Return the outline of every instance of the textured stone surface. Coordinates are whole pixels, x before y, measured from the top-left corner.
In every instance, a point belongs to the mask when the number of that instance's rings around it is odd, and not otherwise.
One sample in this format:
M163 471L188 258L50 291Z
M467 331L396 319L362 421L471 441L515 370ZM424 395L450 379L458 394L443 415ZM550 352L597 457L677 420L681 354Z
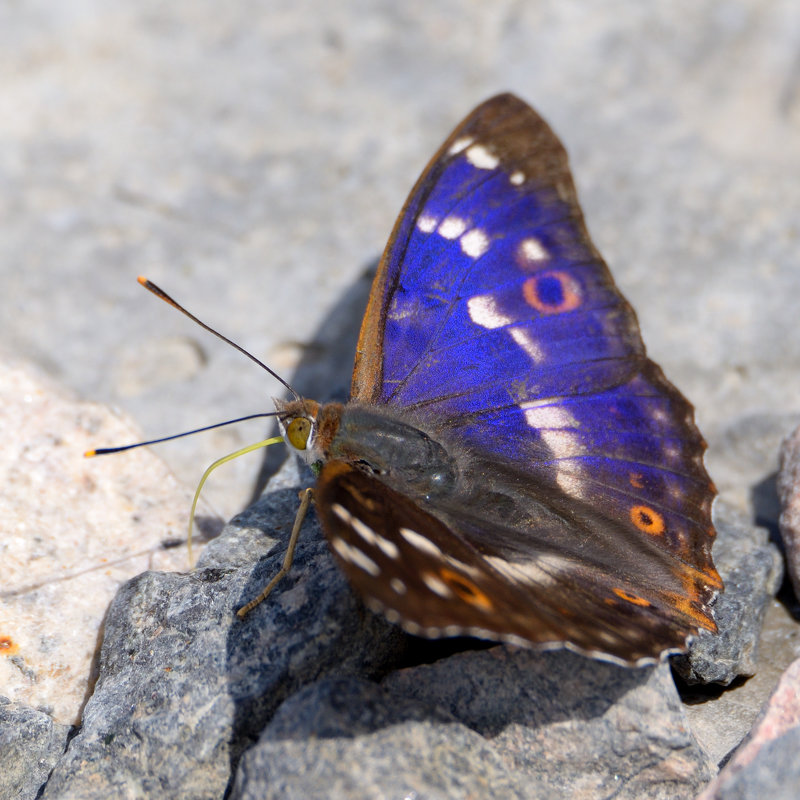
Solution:
M393 694L409 696L444 709L489 739L507 763L537 785L538 796L591 797L689 797L715 771L690 733L667 665L635 670L589 660L566 652L537 653L498 648L479 653L465 654L388 676L383 685Z
M740 676L751 677L758 669L758 644L767 607L780 587L783 575L783 560L777 547L768 540L768 531L751 524L747 518L723 501L718 501L714 507L713 520L718 533L713 552L715 563L725 584L725 591L717 597L713 608L719 631L715 635L702 630L689 654L673 657L673 664L681 676L690 683L719 683L727 685Z
M0 697L0 786L0 800L34 800L55 764L62 755L65 749L70 726L57 723L48 715L24 705Z
M306 682L327 674L376 675L401 652L405 639L399 630L359 606L332 560L316 523L309 523L297 550L295 567L268 600L240 622L234 611L257 594L279 567L297 505L297 490L280 490L231 522L190 576L147 572L125 585L109 610L95 691L86 706L80 730L48 782L44 798L103 798L125 794L187 799L222 796L241 751L256 738L280 702ZM259 528L274 534L266 537Z
M795 597L800 600L800 428L798 428L784 442L781 449L780 471L777 482L778 491L781 503L780 530L786 554L787 568L794 589Z
M239 768L232 797L244 800L283 798L290 800L319 800L336 796L356 800L386 796L387 792L399 797L423 797L437 800L492 796L513 799L531 797L494 747L481 736L453 718L425 704L388 695L374 684L352 679L328 680L304 688L283 705L257 746L248 751Z
M750 800L750 798L768 798L772 800L796 800L800 791L800 765L797 755L800 750L800 728L795 727L777 739L768 741L760 748L757 759L738 771L725 778L713 792L700 796L706 800Z
M100 405L80 401L29 366L0 360L0 479L0 510L3 514L0 546L3 580L0 597L0 693L50 714L61 723L77 724L83 704L91 690L103 621L112 598L125 580L147 569L188 569L186 547L171 547L172 542L185 542L187 514L192 494L178 483L161 460L151 452L136 451L127 458L83 459L83 452L106 436L122 441L136 439L140 435L132 423ZM208 519L210 514L204 503L198 513Z
M723 689L718 686L680 685L681 696L685 703L687 716L694 735L715 763L724 765L732 752L747 735L787 666L800 656L800 631L796 620L782 602L774 600L767 608L759 642L759 657L757 673L749 679L737 681Z
M800 423L800 414L766 413L738 415L718 429L710 432L711 444L705 460L722 498L749 518L769 530L774 541L778 541L778 528L781 509L776 481L779 468L779 456L782 443Z
M697 800L744 800L758 797L794 800L800 792L800 764L797 755L800 750L800 659L786 670L747 739L735 753L722 772Z
M462 654L390 675L380 688L363 682L327 680L306 688L284 703L239 767L234 798L380 798L390 786L397 796L445 798L499 797L518 798L589 797L650 798L691 798L715 771L692 737L667 667L632 670L596 663L569 653L535 653L499 647L486 651Z
M326 730L337 721L301 688L322 675L378 677L405 658L435 659L439 645L419 641L406 657L408 638L359 606L334 565L313 516L305 524L292 571L269 600L241 624L232 611L257 593L279 566L297 505L297 466L290 461L272 486L296 485L267 495L207 546L196 573L190 576L148 573L128 584L115 600L108 618L97 686L85 712L82 729L53 773L44 796L101 797L114 787L159 792L166 797L205 797L223 791L239 758L282 702L301 691L288 708L306 708L318 728ZM351 748L346 742L308 743L301 715L294 736L286 732L295 711L283 711L279 740L293 740L247 756L237 789L244 798L267 790L264 781L300 798L320 773L295 781L311 762L333 772L317 785L319 792L338 780L362 797L415 762L417 786L433 791L477 789L488 773L438 775L438 762L421 763L411 744L425 742L448 754L449 769L491 746L489 763L503 766L493 777L513 795L535 777L544 793L581 791L585 797L602 797L612 787L633 798L647 786L665 787L663 797L691 796L713 773L713 762L693 739L665 665L657 670L629 670L587 660L565 652L538 654L497 649L467 654L386 677L382 688L393 695L441 709L467 727L448 739L449 726L437 731L435 712L423 723L418 706L412 704L419 727L399 733L396 740L387 732ZM392 725L390 716L370 724L376 730ZM353 698L351 712L360 720L358 702ZM394 704L383 699L379 705L391 712Z

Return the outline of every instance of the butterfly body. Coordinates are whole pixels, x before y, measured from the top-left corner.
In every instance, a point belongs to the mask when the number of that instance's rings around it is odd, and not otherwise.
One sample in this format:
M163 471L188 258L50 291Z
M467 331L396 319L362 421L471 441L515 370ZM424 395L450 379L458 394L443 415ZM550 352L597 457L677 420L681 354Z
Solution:
M466 634L542 647L568 646L586 654L630 664L643 663L684 647L688 636L702 628L715 630L709 604L722 585L711 561L713 487L702 464L704 443L694 424L692 408L645 353L635 316L587 235L562 145L537 113L512 95L501 95L481 105L454 131L423 173L401 213L376 275L358 345L350 403L322 405L301 400L277 404L286 441L317 470L316 508L336 558L366 602L412 632L430 636Z

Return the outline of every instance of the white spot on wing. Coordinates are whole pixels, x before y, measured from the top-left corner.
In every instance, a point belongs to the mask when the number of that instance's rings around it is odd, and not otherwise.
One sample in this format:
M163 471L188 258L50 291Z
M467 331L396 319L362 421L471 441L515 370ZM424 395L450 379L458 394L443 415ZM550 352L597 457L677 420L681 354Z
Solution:
M417 549L430 555L437 557L442 557L442 550L434 543L426 537L409 528L401 527L398 531L404 539L411 545Z
M424 572L421 575L423 581L430 590L441 597L448 599L452 597L453 593L449 586L445 583L437 576L431 573Z
M407 585L400 579L395 577L390 580L390 586L395 593L399 595L404 595L407 591Z
M331 540L331 546L343 560L356 566L376 578L381 572L380 568L375 562L359 549L349 544L340 538L336 537Z
M599 630L594 633L605 643L611 645L618 645L621 641L619 637L615 635L611 632L604 630Z
M498 571L515 582L543 587L551 586L557 583L557 575L562 572L569 574L573 565L570 560L553 554L541 554L533 559L522 562L511 562L496 556L485 556L486 560Z
M350 526L365 542L373 547L378 547L384 554L393 559L397 559L399 555L399 550L394 543L378 534L364 522L352 514L344 507L340 503L336 503L331 506L331 510L344 522Z
M543 429L538 432L541 438L552 452L555 458L564 458L575 454L576 450L580 444L580 440L576 432L567 430L553 430Z
M541 361L544 357L544 353L538 344L524 328L509 328L508 332L516 344L521 347L526 354L530 357L532 361L537 362Z
M513 320L509 317L501 312L497 307L496 299L490 295L478 295L469 299L467 303L468 310L471 320L482 327L489 329L495 329L510 324Z
M400 613L393 609L389 608L383 608L383 613L387 620L395 625L401 621L401 617Z
M479 577L483 574L479 568L461 561L449 555L445 555L445 558L448 564L454 569L473 578Z
M457 217L446 217L440 224L437 231L443 238L452 240L461 236L467 228L467 223L464 219Z
M454 142L448 150L448 153L452 155L456 154L462 151L468 147L474 142L474 138L470 137L461 137Z
M478 227L464 234L460 239L461 250L467 255L476 259L483 255L489 248L489 240L487 235Z
M394 560L399 557L399 549L393 542L381 536L376 536L376 542L378 546L385 555Z
M552 398L545 401L536 401L520 404L528 425L537 431L556 459L566 459L561 466L556 468L555 480L563 491L573 497L583 497L582 483L577 479L582 470L573 456L581 449L581 439L577 430L579 423L569 411L555 404Z
M536 401L524 403L520 406L524 412L527 424L533 429L556 428L573 428L578 426L577 421L571 413L564 408L555 404L541 405Z
M490 170L495 168L499 163L499 158L491 153L482 145L476 144L468 148L466 154L467 160L474 166L479 169L486 169Z
M675 461L679 459L681 455L680 449L672 443L667 442L661 447L662 456L668 461Z
M544 587L555 584L555 580L533 561L522 563L515 563L496 556L484 556L492 567L515 583L528 584Z
M437 223L437 219L428 214L422 214L418 217L416 225L419 230L425 233L430 233L435 230Z
M528 237L521 242L519 248L520 255L527 261L536 262L547 260L550 257L547 251L539 240L533 237Z
M490 295L479 295L471 298L467 301L468 312L472 321L476 324L490 330L506 326L513 322L512 318L498 310L496 299ZM543 360L545 354L539 345L524 328L518 327L508 328L508 333L514 341L529 357L534 363Z
M393 320L398 321L415 316L418 312L418 308L413 299L402 299L396 294L393 298L388 313L388 317Z
M668 415L663 408L658 407L653 409L651 413L651 418L657 422L662 423L668 420Z
M335 503L331 505L331 509L336 516L341 520L347 524L350 524L350 520L352 519L352 516L348 510L339 503Z
M520 185L524 182L525 178L524 174L520 171L514 171L509 178L510 183L514 185Z

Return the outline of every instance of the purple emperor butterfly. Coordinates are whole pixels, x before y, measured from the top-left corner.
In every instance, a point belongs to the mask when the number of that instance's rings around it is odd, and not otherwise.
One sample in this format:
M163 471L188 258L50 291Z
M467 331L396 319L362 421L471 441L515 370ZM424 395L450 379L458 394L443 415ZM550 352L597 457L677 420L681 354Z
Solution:
M710 515L715 489L703 466L704 442L694 423L693 408L646 355L634 312L618 289L586 230L564 148L545 122L522 101L507 93L484 102L457 127L428 165L405 204L380 262L361 329L349 403L321 405L305 399L277 403L286 442L317 472L316 508L336 559L366 603L412 633L432 637L466 634L531 646L561 647L628 664L644 663L682 649L698 629L716 630L709 603L723 586L710 556L714 533Z

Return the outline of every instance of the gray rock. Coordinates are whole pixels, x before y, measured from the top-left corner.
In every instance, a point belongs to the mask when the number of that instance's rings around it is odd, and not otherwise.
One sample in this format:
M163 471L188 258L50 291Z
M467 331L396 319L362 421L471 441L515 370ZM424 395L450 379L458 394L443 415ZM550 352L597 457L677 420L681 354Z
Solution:
M705 461L723 500L746 514L751 520L777 534L781 509L776 482L781 444L800 423L800 414L761 412L742 414L724 423L720 428L704 431L709 441L709 447Z
M796 598L800 599L800 427L784 440L781 450L780 469L777 482L777 486L781 504L781 511L779 523L781 535L785 550L788 572L791 578Z
M696 738L715 763L722 765L727 764L731 754L749 734L763 707L784 672L800 655L800 642L797 635L797 623L783 604L775 600L768 605L759 641L759 661L757 673L749 679L735 681L728 686L696 684L689 686L682 682L679 687L691 728Z
M232 796L238 799L326 800L330 798L365 800L390 796L439 800L479 797L525 798L531 796L491 743L456 720L421 703L391 696L374 684L352 679L325 680L300 691L283 705L258 744L242 758Z
M491 741L507 762L540 787L541 797L573 797L676 798L692 796L716 771L689 732L684 713L667 664L635 670L584 658L566 651L538 652L497 647L478 653L460 654L433 664L391 674L382 683L393 694L413 697L444 709Z
M380 688L366 682L326 680L301 690L281 707L259 741L243 758L236 780L234 798L371 798L393 796L436 798L500 797L505 798L599 797L640 798L691 798L716 771L687 729L683 711L666 665L637 671L595 662L567 652L541 653L498 647L484 651L459 654L431 665L412 668L388 675Z
M396 660L405 640L402 632L365 610L353 596L331 558L317 525L308 520L291 572L270 597L241 622L234 611L257 594L282 561L284 546L257 562L275 543L253 527L269 519L278 539L288 536L297 506L297 493L291 490L271 494L228 526L198 569L190 575L146 573L129 582L117 596L109 611L95 691L86 706L81 729L47 784L44 798L105 798L127 794L177 798L221 798L241 752L255 739L280 703L305 683L326 674L371 676L381 673L387 661ZM211 566L228 545L231 567Z
M567 652L539 653L501 648L467 653L386 677L381 691L363 683L346 683L352 717L344 720L306 686L327 676L378 679L404 659L436 657L440 644L423 642L412 652L406 635L365 610L352 594L333 562L313 515L304 525L292 572L243 623L233 611L254 595L278 569L297 506L297 487L273 492L236 519L206 548L197 571L190 575L146 573L124 586L109 611L95 692L85 708L82 727L48 781L43 798L97 798L126 793L186 798L222 797L240 757L269 725L257 749L246 754L235 790L245 797L265 792L265 776L288 797L313 797L311 780L323 794L332 785L352 788L352 797L378 796L402 774L433 797L458 797L460 792L476 792L485 780L504 790L497 796L531 796L527 788L534 779L547 792L582 788L590 798L614 789L631 798L649 786L654 797L688 797L713 775L712 765L690 734L665 664L655 670L630 670L581 658ZM353 744L347 729L361 719L370 737ZM280 486L297 477L292 463L275 480ZM338 731L335 741L320 742L320 731ZM420 751L435 754L426 762L420 761ZM300 780L310 764L318 766Z
M719 499L714 505L713 518L718 535L713 551L715 563L725 584L725 590L715 600L715 616L719 630L716 635L701 631L687 654L674 657L671 662L680 675L689 683L718 683L727 685L740 676L753 676L758 667L758 643L767 605L779 589L783 575L783 559L777 547L769 541L769 535L766 530L752 524L744 515Z
M759 798L769 798L769 800L796 800L800 795L800 761L797 756L800 751L800 727L795 727L776 739L767 743L763 746L754 760L725 780L713 794L708 795L708 800L755 800Z
M748 800L752 798L776 798L780 800L800 797L800 763L797 758L800 741L800 658L789 666L782 675L775 690L761 712L745 742L738 748L719 775L704 791L698 800Z
M0 697L0 794L0 800L32 800L38 797L40 790L54 766L64 752L71 727L55 722L49 715L18 703L13 702L4 697Z

